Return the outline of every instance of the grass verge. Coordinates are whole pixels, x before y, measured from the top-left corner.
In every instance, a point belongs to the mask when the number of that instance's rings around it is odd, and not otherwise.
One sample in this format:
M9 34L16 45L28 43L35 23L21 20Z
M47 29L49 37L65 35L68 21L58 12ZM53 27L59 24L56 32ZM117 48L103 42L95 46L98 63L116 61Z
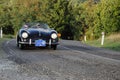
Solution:
M112 50L119 51L120 51L120 33L116 34L113 34L107 37L105 37L104 44L105 45L101 45L101 39L98 39L98 40L83 42L90 45L92 46L99 47L100 47Z

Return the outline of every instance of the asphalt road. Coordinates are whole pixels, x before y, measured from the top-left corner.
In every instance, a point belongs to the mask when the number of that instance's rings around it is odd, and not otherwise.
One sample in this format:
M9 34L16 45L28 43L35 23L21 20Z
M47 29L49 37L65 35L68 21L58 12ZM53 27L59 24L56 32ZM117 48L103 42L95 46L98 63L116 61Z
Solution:
M3 75L1 79L2 80L120 80L120 52L116 52L99 48L92 47L81 43L82 42L77 41L63 40L60 41L60 45L58 46L57 50L53 50L49 48L29 48L25 50L20 50L18 47L17 49L15 41L14 39L4 43L3 48L5 52L6 52L8 56L7 57L8 60L14 62L11 64L15 67L11 67L14 69L9 71L5 70L8 72L2 71L5 73L0 73L1 74Z

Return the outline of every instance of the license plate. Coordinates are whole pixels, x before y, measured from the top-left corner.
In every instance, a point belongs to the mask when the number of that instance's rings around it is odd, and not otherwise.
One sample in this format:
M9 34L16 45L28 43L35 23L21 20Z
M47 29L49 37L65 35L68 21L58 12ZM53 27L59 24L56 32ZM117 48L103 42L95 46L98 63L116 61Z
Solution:
M46 41L44 40L39 39L41 40L35 40L35 46L38 47L45 47L46 45Z

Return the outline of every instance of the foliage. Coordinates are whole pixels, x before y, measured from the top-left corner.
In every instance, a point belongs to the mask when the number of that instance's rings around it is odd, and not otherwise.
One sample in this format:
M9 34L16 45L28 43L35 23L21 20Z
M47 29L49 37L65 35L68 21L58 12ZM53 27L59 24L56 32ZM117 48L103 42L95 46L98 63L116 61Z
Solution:
M13 32L9 32L6 34L16 34L17 32L21 27L24 23L29 22L36 21L40 21L48 23L50 26L50 27L55 29L62 34L62 38L65 39L71 39L82 40L85 34L89 40L90 39L98 38L101 36L101 32L103 31L108 35L114 32L120 32L120 4L120 0L0 0L0 27L4 27L4 32L8 32L6 31L8 30Z
M16 37L10 34L6 34L8 35L3 35L4 38L12 39Z
M9 4L9 0L1 0L0 3L0 27L5 27L10 25L10 6L7 4Z
M120 18L120 7L119 3L120 5L120 0L101 0L101 2L97 5L97 9L95 15L96 13L96 17L94 21L94 32L97 36L101 35L97 33L101 33L103 30L106 34L110 34L114 32L119 32L120 30L120 22L119 24Z

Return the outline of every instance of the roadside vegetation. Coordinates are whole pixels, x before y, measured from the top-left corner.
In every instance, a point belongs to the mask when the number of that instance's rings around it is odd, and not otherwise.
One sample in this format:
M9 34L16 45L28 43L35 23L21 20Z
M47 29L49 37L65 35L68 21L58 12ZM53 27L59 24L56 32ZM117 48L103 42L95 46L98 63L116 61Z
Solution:
M62 39L66 39L83 40L83 37L86 35L88 39L91 39L91 36L94 36L95 39L97 39L101 37L101 32L103 32L103 31L108 35L109 35L114 32L120 32L120 0L0 0L0 30L2 26L3 32L5 34L12 34L16 35L17 31L20 29L23 24L27 22L40 21L48 23L52 29L53 28L56 29L61 35Z
M96 47L100 47L113 50L118 51L120 51L120 33L116 33L118 34L113 34L109 35L111 36L105 37L104 45L101 45L101 38L97 40L87 41L83 43L85 43Z
M6 35L5 33L3 36L4 39L10 39L15 38L15 35L9 34Z

